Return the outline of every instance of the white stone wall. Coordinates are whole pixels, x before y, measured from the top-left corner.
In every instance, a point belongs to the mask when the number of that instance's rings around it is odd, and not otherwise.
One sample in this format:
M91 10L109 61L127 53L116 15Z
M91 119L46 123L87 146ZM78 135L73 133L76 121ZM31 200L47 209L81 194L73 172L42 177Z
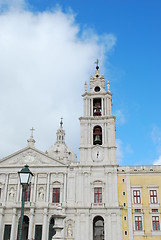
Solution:
M117 177L116 168L112 167L107 167L81 166L79 163L74 165L70 166L53 167L31 166L30 169L34 174L31 186L31 202L27 202L25 205L25 209L24 214L28 216L30 220L29 229L29 239L34 238L35 225L43 225L42 239L47 239L50 219L52 216L56 216L57 212L57 204L52 204L52 191L53 187L60 187L60 199L62 208L61 213L65 215L64 226L64 240L67 236L67 224L69 221L72 223L73 239L77 240L86 239L93 240L93 218L98 215L103 217L105 225L105 239L121 239L121 231L120 227L121 221L121 211L118 207L117 190ZM12 168L4 167L0 169L0 175L2 190L2 195L0 203L0 227L4 232L4 224L12 224L11 233L11 239L15 240L17 235L18 220L20 216L21 204L21 189L17 173L21 168L22 166ZM94 186L101 186L103 189L103 203L98 205L94 203ZM14 191L9 197L11 186ZM113 224L110 228L108 224ZM119 231L116 233L116 228Z

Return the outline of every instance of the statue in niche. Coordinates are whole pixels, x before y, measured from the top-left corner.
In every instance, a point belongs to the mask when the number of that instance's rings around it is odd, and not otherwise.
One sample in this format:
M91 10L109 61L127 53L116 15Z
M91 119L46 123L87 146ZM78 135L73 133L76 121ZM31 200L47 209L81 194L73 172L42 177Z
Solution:
M15 193L14 188L11 188L9 192L9 200L12 201L14 200Z
M40 201L44 200L44 189L41 187L39 190L38 196L39 200L42 200Z
M69 224L67 230L67 237L72 237L73 235L72 226L73 225Z

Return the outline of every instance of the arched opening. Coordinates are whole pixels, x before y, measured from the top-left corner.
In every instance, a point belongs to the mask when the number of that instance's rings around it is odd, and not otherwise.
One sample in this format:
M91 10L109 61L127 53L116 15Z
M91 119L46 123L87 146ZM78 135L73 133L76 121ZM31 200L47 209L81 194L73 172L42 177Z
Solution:
M98 145L96 144L101 145L102 145L102 128L99 126L95 126L93 130L93 145Z
M104 219L100 216L96 216L93 220L93 240L104 240Z
M55 223L54 219L55 218L51 217L49 225L49 235L48 240L52 240L52 238L56 233L55 229L53 227Z
M24 215L23 219L22 234L22 240L27 240L28 239L28 235L29 223L29 217L28 216ZM19 235L19 225L18 226L18 237ZM20 217L19 219L19 223L20 223Z
M102 98L95 98L97 99L93 99L93 116L101 116L102 114L101 99ZM97 89L96 87L95 90Z

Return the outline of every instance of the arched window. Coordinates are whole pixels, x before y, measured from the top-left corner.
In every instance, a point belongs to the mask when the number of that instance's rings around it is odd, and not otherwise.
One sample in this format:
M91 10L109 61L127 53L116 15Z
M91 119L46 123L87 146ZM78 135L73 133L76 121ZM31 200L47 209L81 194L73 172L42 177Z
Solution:
M98 145L96 144L102 145L102 128L99 126L95 126L93 130L93 145Z
M104 219L100 216L96 216L93 220L93 240L104 240Z
M53 216L50 220L49 227L49 235L48 240L52 240L52 238L56 233L55 229L53 227L55 223Z
M28 240L28 236L29 222L29 217L25 215L24 214L23 220L23 224L22 239L24 240ZM19 233L19 226L18 224L18 229L17 236L20 236L18 235ZM20 222L20 217L19 219L19 224Z
M97 99L93 99L93 116L101 116L102 114L101 102L101 98L95 98Z

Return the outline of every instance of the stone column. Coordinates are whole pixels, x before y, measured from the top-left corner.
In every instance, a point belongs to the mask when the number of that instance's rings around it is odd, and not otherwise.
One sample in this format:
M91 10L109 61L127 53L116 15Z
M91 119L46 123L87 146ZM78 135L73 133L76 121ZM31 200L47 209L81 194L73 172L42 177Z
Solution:
M91 99L91 104L90 108L91 108L90 116L93 116L93 99Z
M33 202L36 202L36 198L37 188L37 174L35 174L34 179L34 183L33 196Z
M48 209L46 208L44 208L44 212L43 223L42 236L42 238L43 240L48 239L47 234L47 228L48 218L47 220L48 214Z
M16 208L13 208L12 224L11 229L11 236L10 240L15 240L16 238L16 230L15 232L16 229L17 220L16 222L17 215L17 211Z
M64 194L63 198L64 196L63 201L65 204L67 201L66 196L66 192L67 186L66 185L67 175L68 174L64 173Z
M18 181L17 190L16 202L19 202L20 200L20 181Z
M1 232L0 236L0 240L2 240L3 226L3 221L4 209L2 208L0 208L0 234Z
M31 208L30 210L30 214L29 227L29 231L28 238L29 240L33 238L33 231L34 233L33 229L34 231L33 227L34 223L33 225L34 221L34 208Z
M102 97L101 102L101 106L102 116L106 115L104 113L104 99Z
M104 115L107 115L107 98L105 96L104 101Z
M5 206L7 200L7 196L8 184L9 176L7 173L5 183L4 193L3 200L3 206Z
M50 173L48 173L47 180L47 184L46 197L46 202L49 202L50 186Z

